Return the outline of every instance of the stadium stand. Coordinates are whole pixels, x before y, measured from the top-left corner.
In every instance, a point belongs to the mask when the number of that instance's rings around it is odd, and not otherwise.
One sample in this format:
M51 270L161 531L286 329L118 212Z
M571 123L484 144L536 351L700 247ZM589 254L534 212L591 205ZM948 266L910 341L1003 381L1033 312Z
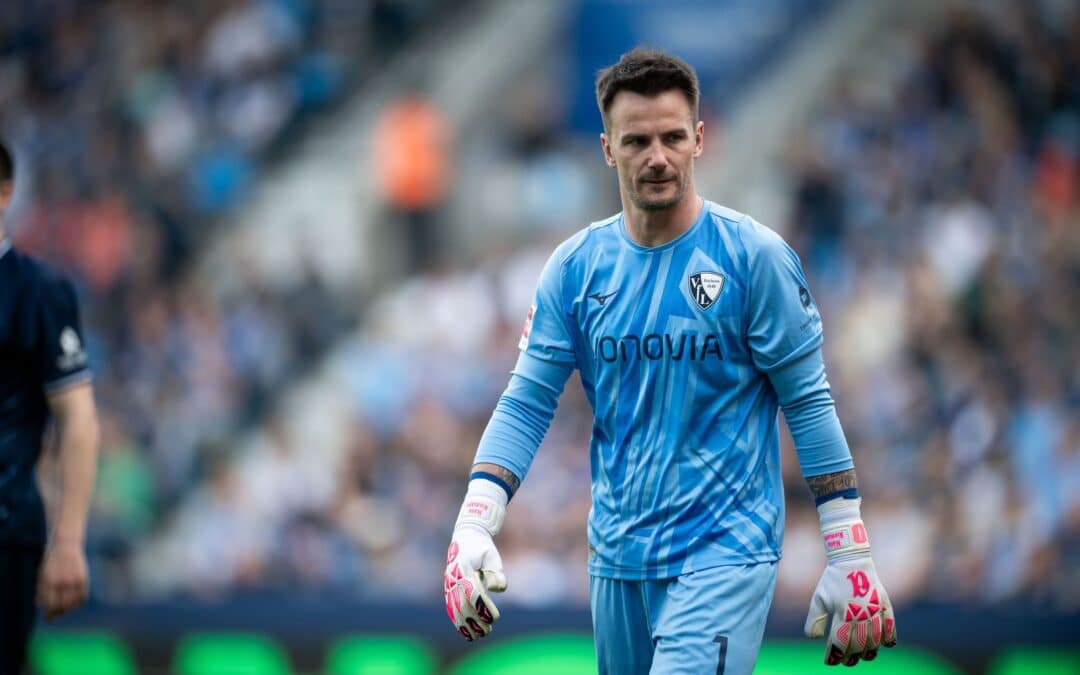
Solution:
M587 221L617 210L617 196L594 143L568 127L569 86L538 67L521 74L498 96L434 97L453 124L458 154L442 219L453 253L425 270L402 268L376 288L355 279L329 285L320 256L303 257L282 283L251 253L260 231L230 239L271 169L299 162L297 137L318 136L325 114L390 72L396 50L439 18L438 2L257 0L145 3L0 2L0 130L17 148L33 179L18 186L15 241L74 274L83 296L103 418L103 454L91 533L95 603L109 607L173 597L205 599L279 589L362 602L394 598L426 605L438 593L438 566L475 446L506 377L537 273L554 244ZM878 566L900 608L933 601L992 608L1019 601L1051 611L1080 612L1080 263L1077 159L1080 154L1080 20L1074 3L1010 2L955 5L909 30L865 35L845 69L816 94L753 195L801 255L826 323L830 380L858 465L870 531L889 531L891 541L876 540ZM511 583L506 602L524 608L585 607L589 408L573 382L499 539ZM106 672L131 672L125 643L65 635L43 632L32 656L36 673L64 672L61 659L79 653ZM787 445L787 561L822 558L815 515ZM784 564L777 593L777 613L802 613L819 566ZM346 672L372 656L361 641L344 639L319 658L328 672ZM992 663L994 674L1020 673L1032 654L1017 647ZM178 673L203 671L196 640L169 661ZM264 635L267 672L290 672L289 654ZM379 205L359 186L339 199L358 199L377 228ZM281 225L314 230L313 249L334 248L319 225L299 219ZM1047 670L1075 665L1075 652L1045 652ZM417 659L405 672L426 672L426 649L399 643ZM717 107L706 121L717 130L738 112ZM705 194L724 193L716 171L701 176ZM229 277L206 275L206 260L221 261ZM783 648L761 656L782 673ZM435 59L447 46L434 40L421 54ZM371 130L347 125L332 140ZM742 145L724 139L706 153Z
M203 277L197 263L211 248L220 223L247 198L249 188L321 112L339 104L345 92L361 86L438 13L438 4L421 0L399 3L236 1L230 2L88 3L67 0L47 3L11 2L0 7L0 130L17 151L21 174L11 220L17 244L72 273L84 297L88 340L103 417L103 453L90 542L96 594L114 600L136 595L129 564L133 543L164 524L178 501L208 476L230 448L230 435L260 419L282 382L300 372L346 325L339 302L308 267L289 286L271 286L249 273L226 293L217 279Z
M993 603L1024 596L1064 609L1076 608L1077 497L1078 440L1075 382L1077 312L1068 289L1075 284L1075 178L1076 62L1067 46L1076 20L1009 4L947 15L929 34L901 33L888 73L852 67L819 98L820 109L790 145L786 157L791 217L779 224L802 253L827 324L830 372L843 420L858 456L872 527L889 530L898 544L878 562L898 604L931 599ZM311 513L302 498L275 515L289 544L258 555L280 562L279 575L302 584L422 598L438 586L425 561L435 559L479 435L514 357L513 344L538 269L575 207L571 205L544 224L518 223L462 266L410 276L373 300L358 333L331 353L317 386L341 414L319 416L336 427L341 461L304 481L322 490L324 507ZM507 593L517 604L585 603L583 522L588 506L585 451L590 421L579 387L571 386L524 490L515 498L500 548L517 583ZM511 97L483 125L492 145L518 149L461 183L490 185L564 205L576 197L559 191L574 179L590 180L579 145L552 121L545 125L518 113L528 102ZM301 459L307 409L291 411L264 430L267 449L251 461L278 476L314 470ZM788 452L788 558L804 561L820 556L814 516ZM799 608L813 585L814 565L786 565L778 592L779 606ZM242 502L213 512L216 523L255 512ZM612 193L597 184L584 193L582 204L611 204ZM250 487L230 492L238 500L255 500ZM377 584L356 587L357 570ZM254 573L256 583L273 577L266 569Z

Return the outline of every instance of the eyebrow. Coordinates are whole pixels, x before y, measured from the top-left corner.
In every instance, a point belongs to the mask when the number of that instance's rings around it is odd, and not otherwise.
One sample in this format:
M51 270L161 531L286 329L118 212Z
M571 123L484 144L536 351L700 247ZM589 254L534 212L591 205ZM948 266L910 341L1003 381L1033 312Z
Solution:
M638 140L646 139L652 134L648 134L633 132L624 132L620 138L620 143L626 143ZM660 131L657 135L663 138L674 136L687 136L687 132L684 128L678 127Z

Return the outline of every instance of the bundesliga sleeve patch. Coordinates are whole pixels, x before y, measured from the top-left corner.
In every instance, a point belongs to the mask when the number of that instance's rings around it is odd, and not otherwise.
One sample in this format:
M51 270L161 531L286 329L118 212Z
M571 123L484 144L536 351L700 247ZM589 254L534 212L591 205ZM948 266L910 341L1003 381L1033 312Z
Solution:
M533 319L536 309L536 305L532 305L529 310L522 331L518 346L519 350L525 350L528 345L528 340L532 327Z
M800 330L804 332L822 320L811 295L805 286L799 285L798 290L800 303L807 316L807 320L800 325Z

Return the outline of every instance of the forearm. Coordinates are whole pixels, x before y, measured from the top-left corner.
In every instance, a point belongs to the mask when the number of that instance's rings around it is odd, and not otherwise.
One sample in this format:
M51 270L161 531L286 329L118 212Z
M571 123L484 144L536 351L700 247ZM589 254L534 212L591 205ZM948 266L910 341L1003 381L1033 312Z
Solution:
M486 462L480 462L473 465L471 475L471 477L486 477L491 476L496 478L508 487L508 496L512 496L520 486L520 479L509 469L498 464ZM487 474L487 476L478 476L478 474Z
M842 471L807 477L806 482L817 504L822 503L833 497L856 497L857 479L854 468Z
M854 469L851 454L843 433L825 374L824 364L820 349L815 350L769 373L770 378L794 441L803 476L809 481L816 478L816 484L826 484L825 479L818 477L842 473Z
M572 369L569 364L553 363L522 354L508 384L495 409L479 444L472 473L482 473L503 487L509 498L516 491L527 472L553 418L559 397Z
M96 413L92 405L83 403L66 407L56 420L57 438L57 465L59 486L52 535L54 542L74 543L81 546L85 539L86 523L95 481L99 439L99 428Z
M86 523L95 481L98 450L98 428L96 418L91 416L69 429L61 431L59 451L60 491L54 538L58 541L84 542Z
M475 465L489 465L498 468L491 474L499 476L505 475L508 491L512 494L526 474L552 420L557 399L536 386L530 381L514 374L506 391L500 398L479 443L475 457Z

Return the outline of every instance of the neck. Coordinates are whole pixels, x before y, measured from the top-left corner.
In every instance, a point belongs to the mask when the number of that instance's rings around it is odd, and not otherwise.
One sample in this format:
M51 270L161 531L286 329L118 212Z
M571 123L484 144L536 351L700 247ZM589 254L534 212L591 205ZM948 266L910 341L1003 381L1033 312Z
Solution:
M626 196L622 194L622 202L626 232L636 244L646 247L654 247L662 245L673 240L688 230L697 219L705 203L691 184L682 199L670 207L659 210L647 210L636 207Z

